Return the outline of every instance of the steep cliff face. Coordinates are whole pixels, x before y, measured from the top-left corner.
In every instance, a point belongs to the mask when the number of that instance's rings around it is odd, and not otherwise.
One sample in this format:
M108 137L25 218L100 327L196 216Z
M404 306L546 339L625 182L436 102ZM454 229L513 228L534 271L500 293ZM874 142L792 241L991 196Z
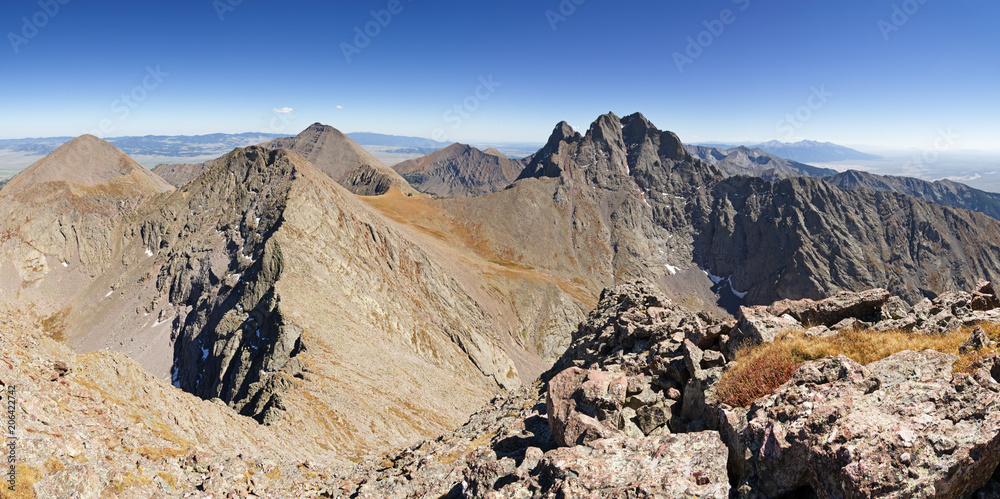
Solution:
M697 262L719 277L727 278L735 291L745 292L748 303L766 303L782 298L817 298L842 290L882 287L913 302L923 297L971 287L979 279L994 279L1000 275L1000 223L980 214L941 206L896 193L838 189L820 179L798 178L773 183L758 179L734 177L717 184L711 192L699 197L691 209Z

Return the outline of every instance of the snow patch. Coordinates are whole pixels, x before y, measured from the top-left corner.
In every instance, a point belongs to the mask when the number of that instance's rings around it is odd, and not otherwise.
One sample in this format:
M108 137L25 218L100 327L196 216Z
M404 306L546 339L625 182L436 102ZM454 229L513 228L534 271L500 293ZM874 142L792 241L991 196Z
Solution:
M145 251L145 253L147 257L152 257L153 255L153 253L150 248L146 248Z
M66 262L61 262L63 267L68 267L68 263Z
M722 277L716 276L712 274L707 270L705 269L701 269L702 271L706 273L706 274L713 283L714 284L718 285L719 284L723 281L727 279Z
M200 346L202 351L202 355L201 359L202 361L206 360L209 354L209 349L204 347L205 346Z
M112 290L108 292L105 296L105 298L107 298L111 296L114 292L113 288Z
M676 275L678 273L679 269L669 264L666 264L667 271L672 275Z
M744 299L746 297L747 293L748 292L740 292L736 291L734 287L732 285L731 280L729 283L729 287L733 295L740 299Z

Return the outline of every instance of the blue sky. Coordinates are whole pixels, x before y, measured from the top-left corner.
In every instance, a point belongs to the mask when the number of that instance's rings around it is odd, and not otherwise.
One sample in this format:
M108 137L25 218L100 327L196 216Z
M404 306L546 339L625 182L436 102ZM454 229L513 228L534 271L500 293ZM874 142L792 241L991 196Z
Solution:
M261 131L294 134L317 120L344 130L423 136L461 142L543 142L558 120L583 128L604 112L642 112L660 128L676 131L684 141L754 141L801 138L874 146L927 148L943 131L959 136L958 149L1000 149L1000 32L995 26L1000 4L994 0L777 0L650 1L558 0L489 2L468 0L276 1L252 0L140 1L37 0L4 2L0 9L0 33L7 33L0 47L0 139L96 133L103 136Z

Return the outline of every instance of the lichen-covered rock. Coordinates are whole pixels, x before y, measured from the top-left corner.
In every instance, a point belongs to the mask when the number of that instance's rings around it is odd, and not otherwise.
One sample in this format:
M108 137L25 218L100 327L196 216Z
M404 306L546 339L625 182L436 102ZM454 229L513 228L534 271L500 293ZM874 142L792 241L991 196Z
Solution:
M959 347L959 353L964 354L972 353L986 348L990 348L995 345L995 342L991 340L982 327L977 326L967 339Z
M618 438L595 441L588 447L581 446L558 449L547 454L539 465L538 476L546 485L536 496L548 497L605 498L670 498L677 497L728 498L730 487L726 471L727 451L716 432L700 432L638 439ZM517 490L525 490L516 485L499 490L506 497L518 497Z
M621 410L625 402L628 382L623 373L611 373L593 370L589 371L577 368L570 368L555 376L549 383L546 402L549 422L555 441L561 446L586 444L592 441L617 435L619 430L609 421L612 415Z
M809 487L820 497L962 497L987 484L1000 459L1000 405L995 395L974 378L964 374L952 376L953 355L930 352L902 352L864 367L842 356L804 363L791 380L769 396L754 403L744 415L729 412L724 433L736 462L731 464L742 484L762 497L772 497Z

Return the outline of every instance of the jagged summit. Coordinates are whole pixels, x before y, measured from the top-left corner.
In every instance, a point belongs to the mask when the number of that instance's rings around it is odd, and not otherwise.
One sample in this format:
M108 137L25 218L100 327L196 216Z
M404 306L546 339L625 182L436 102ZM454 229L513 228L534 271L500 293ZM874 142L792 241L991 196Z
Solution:
M359 195L378 195L386 193L393 186L408 192L410 188L404 179L343 133L331 126L315 123L295 137L281 138L262 144L266 147L274 149L283 148L297 152L349 190Z
M174 190L170 184L135 161L113 145L95 136L87 134L67 142L45 157L36 162L8 182L0 194L6 196L14 195L49 182L66 182L85 187L92 187L101 185L123 177L130 177L129 185L124 189L120 189L117 193L124 196L139 196Z
M443 197L476 196L494 193L505 188L516 179L524 167L523 163L511 159L494 149L483 151L469 145L456 143L423 157L402 162L392 167L412 185L421 191Z

